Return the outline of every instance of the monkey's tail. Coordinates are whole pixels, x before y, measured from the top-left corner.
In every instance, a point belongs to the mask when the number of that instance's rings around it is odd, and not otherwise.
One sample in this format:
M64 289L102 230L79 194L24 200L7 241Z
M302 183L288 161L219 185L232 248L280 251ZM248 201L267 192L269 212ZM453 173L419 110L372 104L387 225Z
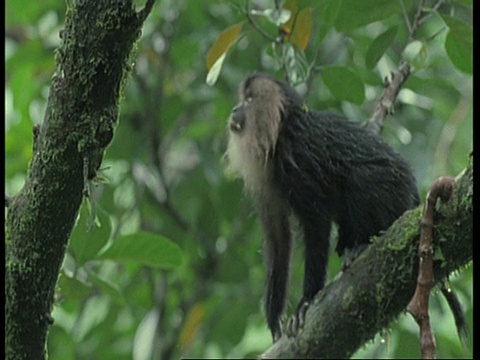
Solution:
M468 326L463 309L459 300L455 292L448 288L446 284L442 283L440 289L446 300L453 314L455 323L456 324L457 332L461 342L465 345L470 337L470 332Z

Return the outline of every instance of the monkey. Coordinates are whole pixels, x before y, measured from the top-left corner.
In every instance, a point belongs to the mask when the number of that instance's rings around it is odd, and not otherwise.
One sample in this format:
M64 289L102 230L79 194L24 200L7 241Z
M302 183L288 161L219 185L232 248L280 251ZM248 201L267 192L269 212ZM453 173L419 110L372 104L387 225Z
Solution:
M231 170L243 178L246 190L252 197L263 231L266 272L265 313L274 342L281 337L281 316L285 306L292 241L289 219L292 212L302 228L305 248L303 295L296 309L297 320L292 327L299 326L310 301L325 285L331 227L334 221L338 228L337 254L344 257L344 270L368 244L371 237L386 229L407 210L415 208L420 202L415 179L408 163L383 140L363 126L331 112L309 110L298 93L287 83L267 74L257 73L247 77L239 86L239 103L233 109L228 122L229 138L226 155ZM465 343L469 336L469 331L463 310L456 294L442 285L441 290L453 314L460 339Z
M415 178L409 164L381 138L361 125L332 112L311 110L306 107L302 98L289 84L269 74L256 73L246 77L239 87L239 103L233 108L228 121L229 134L226 155L229 169L243 179L245 189L252 199L259 218L264 239L264 259L266 270L266 285L264 299L266 320L275 343L282 335L281 318L285 306L292 245L292 236L289 221L292 213L299 223L305 248L304 263L303 295L297 307L297 313L312 300L315 294L325 286L332 223L336 223L338 230L336 252L345 258L345 265L368 244L371 237L386 229L407 210L415 208L420 202Z

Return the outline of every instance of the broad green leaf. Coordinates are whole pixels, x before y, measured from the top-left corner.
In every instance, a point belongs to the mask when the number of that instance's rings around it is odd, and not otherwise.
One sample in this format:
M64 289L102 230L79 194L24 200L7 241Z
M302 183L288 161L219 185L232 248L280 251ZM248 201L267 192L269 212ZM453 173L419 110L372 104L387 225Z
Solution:
M157 234L142 232L119 237L113 241L109 247L99 255L99 259L107 259L117 261L121 261L134 262L143 265L157 268L170 269L180 265L182 258L182 252L179 246L163 236Z
M291 38L291 42L298 46L302 51L304 51L309 41L311 35L312 29L312 8L304 8L297 13L296 17L295 24Z
M467 6L471 7L473 4L473 0L459 0L457 1L465 5L466 6Z
M154 354L154 348L156 333L158 325L160 315L158 307L153 307L143 318L136 330L135 335L133 339L133 347L132 351L133 359L138 360L143 360L152 359Z
M322 78L329 90L336 98L352 102L356 104L361 104L365 101L364 85L357 75L350 69L346 67L336 66L329 66L322 69Z
M398 30L398 26L393 26L385 31L374 40L371 44L367 50L365 63L368 69L372 69L377 63L386 51L390 46L395 37Z
M473 39L472 28L468 24L457 18L454 18L446 15L442 15L442 18L449 28L449 32L447 35L445 42L445 48L449 58L454 65L460 70L469 74L472 74L473 70Z
M446 38L445 45L448 56L453 64L460 70L471 75L473 72L472 43L468 43L461 40L456 36L452 33L448 33Z
M340 32L347 32L376 21L383 20L393 15L402 15L402 10L399 1L389 0L364 0L360 1L356 0L342 0L339 15L336 20L335 25L336 29ZM406 9L410 8L413 0L402 0Z
M216 339L218 341L227 342L232 345L235 345L240 342L244 334L249 313L248 314L249 309L243 300L237 300L226 309L220 315L213 323L210 335L212 339ZM235 323L235 327L231 325Z
M111 224L109 216L105 214L97 209L96 214L92 215L89 210L88 201L84 201L80 210L80 214L75 227L70 237L69 244L70 249L71 249L77 265L82 265L87 261L96 258L98 252L102 249L109 239L111 231Z
M420 41L414 41L409 43L405 49L402 55L403 58L414 67L415 71L424 67L428 56L427 48L425 43Z
M243 27L244 21L243 21L229 27L221 33L217 39L208 53L206 63L209 70L213 67L221 57L225 55L228 50L237 39Z
M26 7L24 1L18 1L10 0L5 2L5 21L7 26L10 26L24 24L32 25L48 11L54 11L59 14L65 14L65 2L60 2L56 0L47 0L37 1L30 3Z
M334 26L339 15L341 15L340 12L342 1L340 0L338 1L328 1L323 4L323 8L319 3L319 7L315 7L315 11L321 12L323 20L318 24L319 28L315 35L318 42L321 43L326 36ZM316 25L318 22L316 20Z
M81 314L79 314L78 319L72 331L72 336L77 343L80 343L91 331L105 320L111 308L111 302L109 298L105 296L94 296L86 299L81 309Z
M89 294L91 290L91 286L83 282L76 278L69 277L62 272L59 277L58 284L62 298L73 300L85 299L85 297Z
M101 278L92 272L88 272L88 278L94 285L98 286L101 290L112 298L116 302L121 305L125 304L125 300L121 290L118 285L106 279Z

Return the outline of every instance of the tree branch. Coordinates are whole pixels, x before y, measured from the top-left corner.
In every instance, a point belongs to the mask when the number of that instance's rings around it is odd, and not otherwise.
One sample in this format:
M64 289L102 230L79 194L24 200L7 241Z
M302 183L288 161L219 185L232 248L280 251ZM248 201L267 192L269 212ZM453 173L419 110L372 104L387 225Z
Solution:
M380 134L383 128L383 124L386 116L393 113L393 107L402 85L409 77L411 69L410 65L406 61L401 61L398 70L391 73L391 80L385 79L384 83L385 89L378 104L377 105L373 115L365 124L366 128L376 134ZM405 22L409 32L409 36L407 44L413 41L420 22L422 18L424 4L423 0L419 1L413 22L410 23L407 12L402 0L399 0L405 20Z
M118 116L118 106L121 90L130 67L131 50L140 33L146 10L139 14L135 12L131 2L115 1L71 1L67 12L64 29L60 34L62 42L56 53L57 68L53 76L43 125L35 130L33 156L22 191L11 198L6 219L5 316L5 359L44 359L46 355L46 342L48 327L52 323L51 312L55 296L55 287L69 237L75 224L86 182L94 178L103 158L104 151L112 139ZM154 0L149 0L145 8L150 10Z
M380 134L382 130L385 117L389 114L393 113L394 104L403 84L407 79L410 74L410 65L404 61L395 73L391 72L391 80L385 78L384 82L385 86L384 92L381 97L372 116L366 124L365 126L375 134Z
M262 355L262 358L346 358L352 356L361 346L374 337L377 332L386 327L405 309L415 290L418 271L418 244L420 233L419 225L422 212L422 206L404 214L380 237L374 239L373 243L355 260L347 271L324 288L315 298L306 313L304 327L293 339L284 336ZM441 205L435 215L434 247L441 250L445 260L434 262L434 276L437 283L445 279L451 272L460 269L472 260L473 192L473 157L471 157L468 167L456 180L454 197L448 202Z

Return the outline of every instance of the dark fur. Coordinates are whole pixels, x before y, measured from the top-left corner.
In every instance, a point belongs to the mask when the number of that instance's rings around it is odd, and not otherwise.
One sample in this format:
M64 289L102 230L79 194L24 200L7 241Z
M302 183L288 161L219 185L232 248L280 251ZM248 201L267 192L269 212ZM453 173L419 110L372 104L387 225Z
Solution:
M231 117L242 123L237 128L232 128L231 135L237 142L250 131L261 132L253 142L261 142L266 135L261 133L263 123L271 120L259 114L268 113L268 106L281 108L281 118L276 140L269 149L265 149L265 160L258 154L246 155L246 162L259 161L262 166L261 179L248 189L254 198L264 233L267 277L265 308L268 325L275 340L281 335L280 320L285 304L291 247L291 235L288 219L291 209L302 227L305 246L305 263L303 297L301 303L311 300L325 284L331 226L332 221L338 225L338 241L336 250L340 256L369 242L370 237L386 229L403 213L419 204L418 191L409 165L387 144L378 137L361 126L348 121L343 117L332 113L306 110L303 100L288 84L265 74L255 74L245 79L240 89L241 100L248 98L250 103L242 102ZM275 103L267 103L262 89L268 84L274 89ZM246 183L252 175L242 174ZM256 94L249 94L250 89L256 89ZM256 96L262 98L255 105Z

